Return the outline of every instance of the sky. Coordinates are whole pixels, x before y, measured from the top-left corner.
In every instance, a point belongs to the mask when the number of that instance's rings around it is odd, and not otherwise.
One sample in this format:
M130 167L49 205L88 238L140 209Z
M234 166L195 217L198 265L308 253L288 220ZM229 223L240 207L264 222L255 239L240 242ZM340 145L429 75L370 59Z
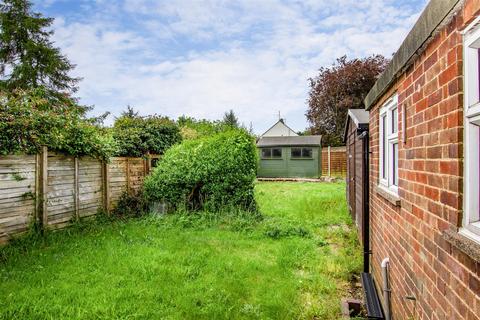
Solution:
M154 114L165 115L174 119L182 115L210 119L221 119L225 111L232 109L248 128L251 123L256 133L262 133L278 120L278 112L294 130L299 131L308 127L306 116L309 79L317 74L319 68L331 66L338 57L359 58L381 53L389 58L396 51L426 5L427 0L302 0L298 1L274 0L33 0L35 10L55 19L53 26L55 43L77 68L71 74L82 78L77 95L83 104L94 106L94 115L112 112L105 124L109 124L130 104L143 115Z

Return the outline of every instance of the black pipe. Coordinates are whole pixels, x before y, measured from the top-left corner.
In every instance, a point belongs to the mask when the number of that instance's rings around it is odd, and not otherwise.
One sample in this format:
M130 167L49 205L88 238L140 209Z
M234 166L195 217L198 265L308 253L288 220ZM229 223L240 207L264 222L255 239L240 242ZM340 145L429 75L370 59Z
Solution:
M363 253L363 269L365 273L369 273L369 263L371 251L370 250L370 239L369 235L370 231L369 220L369 136L368 131L363 131L359 138L363 140L363 158L364 162L363 167L363 212L362 231Z

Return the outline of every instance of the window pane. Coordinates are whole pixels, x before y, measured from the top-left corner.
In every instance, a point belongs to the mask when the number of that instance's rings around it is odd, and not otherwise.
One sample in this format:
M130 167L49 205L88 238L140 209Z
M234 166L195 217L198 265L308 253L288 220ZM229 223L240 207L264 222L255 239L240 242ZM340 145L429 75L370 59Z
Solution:
M301 148L292 148L291 151L291 157L294 158L300 158L301 156Z
M262 150L262 158L270 158L272 154L272 152L270 148L265 148L263 149Z
M277 158L281 158L282 156L282 149L278 148L274 148L273 150L272 148L272 157Z
M387 136L386 129L387 131L386 124L387 124L386 119L386 115L383 115L381 120L382 140L381 142L382 146L382 166L381 171L382 169L382 178L384 179L388 178L386 176L386 170L388 161L387 160Z
M392 121L391 125L392 131L391 133L397 133L398 129L398 108L396 108L391 111L391 121Z
M398 143L394 143L392 146L392 184L396 186L398 186Z
M312 148L303 148L302 151L302 157L307 158L312 158Z

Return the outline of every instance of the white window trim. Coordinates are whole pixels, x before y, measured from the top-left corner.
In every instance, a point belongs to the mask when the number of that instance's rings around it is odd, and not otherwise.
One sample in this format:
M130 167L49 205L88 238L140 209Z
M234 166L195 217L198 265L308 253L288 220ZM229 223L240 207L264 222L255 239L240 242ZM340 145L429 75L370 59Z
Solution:
M479 165L480 157L480 103L479 62L480 36L480 21L478 17L464 32L464 79L465 83L464 106L464 179L464 201L463 206L464 210L463 225L459 232L475 241L480 242L480 194L479 185L480 169Z
M379 114L379 186L389 192L395 195L398 195L398 186L393 184L394 173L398 184L398 156L397 159L397 172L394 172L393 156L393 145L397 143L397 148L399 147L398 140L398 95L394 94L381 108ZM391 112L395 109L397 109L397 131L392 134L392 119ZM385 147L386 152L386 156L385 158L388 163L385 167L386 171L386 178L383 177L384 162L383 157ZM384 116L386 116L386 127L385 129L382 122ZM386 139L386 146L385 146L384 135L384 130L386 129L387 134Z

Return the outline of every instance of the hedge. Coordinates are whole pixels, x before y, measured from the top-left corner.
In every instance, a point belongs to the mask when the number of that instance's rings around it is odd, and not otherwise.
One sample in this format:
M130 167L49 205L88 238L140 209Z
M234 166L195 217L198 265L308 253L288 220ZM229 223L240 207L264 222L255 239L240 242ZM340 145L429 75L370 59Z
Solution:
M179 127L167 117L153 116L142 117L137 115L125 115L125 114L115 120L113 131L113 135L118 147L117 156L128 156L141 157L148 153L159 154L163 154L165 150L178 143L182 140Z
M232 206L250 211L256 211L256 205L254 195L254 181L256 177L257 161L257 154L253 138L247 133L242 130L233 130L196 140L186 141L179 145L173 147L167 151L157 167L150 176L146 178L144 185L145 195L150 202L163 202L174 208L185 206L191 210L203 209L214 210Z

